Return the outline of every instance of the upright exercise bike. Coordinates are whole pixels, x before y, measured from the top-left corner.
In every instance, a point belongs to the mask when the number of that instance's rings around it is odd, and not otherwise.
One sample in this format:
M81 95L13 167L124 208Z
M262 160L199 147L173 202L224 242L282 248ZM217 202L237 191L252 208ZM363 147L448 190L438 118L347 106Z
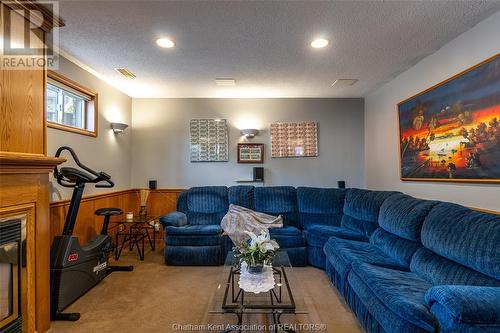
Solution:
M72 235L84 189L86 184L94 184L98 188L111 188L115 185L107 173L94 171L81 163L72 148L65 146L58 149L55 156L59 158L63 151L68 151L78 168L68 167L54 168L54 176L60 185L74 189L66 218L62 235L54 237L51 249L51 320L64 320L75 321L80 318L80 313L61 313L64 309L101 281L109 274L114 271L132 271L134 266L108 266L108 257L114 248L112 237L108 235L110 216L123 214L122 210L117 208L106 208L98 209L95 214L104 217L101 233L84 246L80 245L78 238Z

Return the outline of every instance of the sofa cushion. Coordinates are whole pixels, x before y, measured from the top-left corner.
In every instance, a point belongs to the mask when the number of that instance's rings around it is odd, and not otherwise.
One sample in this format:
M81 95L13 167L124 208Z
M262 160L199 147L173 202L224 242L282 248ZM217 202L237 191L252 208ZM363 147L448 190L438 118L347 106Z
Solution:
M334 226L340 226L340 222L343 214L329 213L303 213L299 212L299 222L301 227L305 229L311 226L319 225Z
M219 225L223 217L225 216L226 212L212 213L204 213L192 212L188 211L187 213L188 223L191 225Z
M284 226L281 228L273 228L269 229L271 235L276 235L291 236L302 235L302 231L296 227L292 226Z
M396 261L400 264L406 267L409 267L412 258L415 252L423 246L419 242L415 242L404 239L397 236L388 232L381 228L377 228L374 232L370 238L370 243L379 248L386 256L391 258Z
M308 245L322 248L329 238L334 236L340 238L344 239L348 239L360 241L368 241L364 235L352 230L340 227L324 225L312 225L303 231L307 240Z
M232 204L254 210L254 186L246 185L241 185L237 186L233 186L229 187L228 192L228 196L229 204Z
M306 246L306 242L304 237L302 231L295 227L291 226L285 226L282 228L274 228L270 229L270 234L271 238L276 240L282 249L283 248L302 247Z
M255 211L261 212L277 216L282 215L285 224L294 226L298 226L296 189L294 187L286 186L277 186L275 187L256 187L254 191Z
M343 212L344 214L341 221L341 226L353 230L363 233L368 239L378 226L378 217L380 208L383 202L390 196L399 192L383 191L374 191L358 189L349 189L346 194Z
M299 214L300 224L302 227L306 228L311 225L328 225L339 226L342 216L346 190L344 189L323 188L303 187L297 187L297 201Z
M339 228L325 225L312 225L305 229L304 230L304 235L307 241L308 246L318 247L323 248L324 245L333 234L334 230L331 229L335 228Z
M223 186L206 186L204 187L193 187L188 190L188 195L187 202L188 212L201 213L212 213L227 212L228 208L228 198L227 187Z
M408 268L401 265L396 261L388 257L378 248L370 243L348 240L332 237L326 243L324 247L324 252L327 259L342 279L346 279L353 263L357 262L370 263L385 267L388 267L408 271Z
M436 201L422 200L400 193L398 193L387 198L381 205L378 221L379 225L385 230L390 233L411 241L420 242L420 236L423 223L425 218L433 207L439 202Z
M500 286L500 281L452 261L440 256L425 248L420 248L414 255L411 261L410 267L412 272L414 272L427 281L434 285L467 285L490 286Z
M222 234L222 228L218 225L186 225L188 226L176 227L170 226L166 228L166 233L169 235L218 235Z
M220 234L214 235L177 235L165 234L165 242L167 247L174 246L218 246L222 244L222 242Z
M448 259L489 276L500 281L500 215L491 214L475 211L459 205L448 203L440 203L431 210L424 222L421 236L423 245L434 252Z
M346 214L359 220L376 222L378 218L380 207L385 200L390 196L399 192L387 191L374 191L354 188L347 190L343 212Z
M483 326L483 329L490 328L495 328L500 330L500 288L491 287L469 286L453 286L445 285L430 288L425 295L426 303L431 306L431 310L438 318L442 326L446 325L449 330L463 326L469 327L472 325ZM476 327L476 331L480 331L479 327Z
M411 272L396 270L364 263L353 263L351 274L357 277L359 280L349 278L349 280L354 291L363 302L369 302L369 298L375 297L379 307L385 307L389 312L382 318L374 311L373 306L367 306L369 310L386 331L400 331L394 329L401 320L406 321L426 331L433 332L437 329L438 324L425 302L425 293L432 285Z

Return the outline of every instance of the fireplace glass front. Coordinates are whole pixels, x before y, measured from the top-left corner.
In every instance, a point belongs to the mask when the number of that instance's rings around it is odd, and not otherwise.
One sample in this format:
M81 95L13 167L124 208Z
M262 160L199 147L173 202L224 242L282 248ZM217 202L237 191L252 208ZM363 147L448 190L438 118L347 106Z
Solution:
M0 332L22 332L22 296L25 285L24 280L25 268L24 253L23 249L26 231L25 226L26 216L4 219L0 219Z

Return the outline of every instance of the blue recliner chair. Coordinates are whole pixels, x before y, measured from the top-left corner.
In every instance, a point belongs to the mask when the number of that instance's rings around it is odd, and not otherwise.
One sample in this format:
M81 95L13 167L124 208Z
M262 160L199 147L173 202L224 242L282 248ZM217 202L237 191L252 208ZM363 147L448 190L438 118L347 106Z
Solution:
M224 246L220 221L227 212L228 208L228 188L223 186L194 187L184 192L179 196L177 204L177 212L166 215L160 218L160 222L164 227L166 245L165 249L165 261L170 265L219 265L223 263L224 257Z
M191 188L180 195L177 206L177 212L171 213L160 218L160 222L163 224L165 233L165 261L170 265L218 265L222 264L227 253L232 248L233 244L227 236L223 236L220 222L227 212L229 204L234 204L238 205L276 216L282 215L284 220L284 227L270 229L270 235L279 243L282 250L287 251L293 266L307 266L307 245L298 219L297 196L295 187L269 187L255 188L251 186L234 186L229 188L217 186Z

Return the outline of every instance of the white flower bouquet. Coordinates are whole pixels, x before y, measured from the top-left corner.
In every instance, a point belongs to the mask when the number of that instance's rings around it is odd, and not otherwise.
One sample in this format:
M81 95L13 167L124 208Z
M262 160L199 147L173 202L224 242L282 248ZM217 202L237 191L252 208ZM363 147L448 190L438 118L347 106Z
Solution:
M264 265L272 263L272 261L276 253L279 248L279 244L275 240L270 238L269 231L265 228L258 237L255 233L246 231L245 232L249 237L248 241L243 242L233 249L240 263L244 261L247 265L248 271L252 273L258 273L262 272Z

